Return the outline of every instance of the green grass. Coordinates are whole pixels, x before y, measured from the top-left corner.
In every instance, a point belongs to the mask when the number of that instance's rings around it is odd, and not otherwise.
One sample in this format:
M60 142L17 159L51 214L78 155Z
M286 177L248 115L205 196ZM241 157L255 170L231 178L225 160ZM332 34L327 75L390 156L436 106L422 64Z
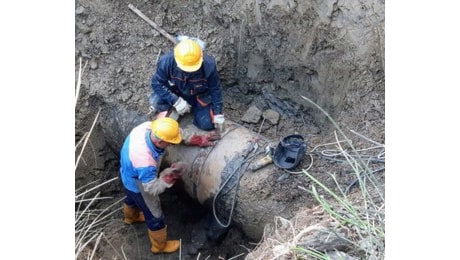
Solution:
M328 214L333 219L340 223L340 227L351 228L358 237L352 243L356 246L357 250L363 253L363 259L384 259L385 251L385 199L384 188L375 177L373 171L369 166L369 162L364 159L353 145L352 141L349 139L335 121L330 117L328 113L308 98L302 97L323 112L334 126L339 134L345 141L345 145L340 142L336 133L336 146L338 150L352 169L357 181L361 198L359 202L351 201L346 193L338 183L334 175L330 173L330 177L334 179L337 186L333 189L325 185L306 170L303 171L306 177L313 181L310 192L316 200ZM295 248L295 251L300 252L318 259L329 259L326 255L307 248ZM328 196L320 195L319 190L320 190ZM384 149L384 145L380 146Z
M353 131L350 132L372 144L373 148L357 149L350 139L326 111L307 98L303 97L327 116L334 126L335 141L325 144L320 144L309 151L311 162L309 166L298 172L285 171L291 174L301 174L308 178L311 184L309 188L297 187L312 196L318 204L299 212L290 220L277 216L273 225L266 225L263 239L252 252L248 254L247 260L284 259L318 259L325 260L352 257L359 259L384 259L385 253L385 201L384 186L375 177L374 173L385 169L373 170L373 162L384 163L384 152L385 146L367 138L360 134ZM339 165L355 179L358 188L351 193L351 185L345 188L339 182L334 173L320 173L322 180L317 177L317 173L313 173L314 166L313 155L318 155L334 161L334 167ZM325 149L319 152L314 150L326 146L334 146L334 149ZM326 186L324 179L325 175L330 180ZM374 149L378 150L378 156L371 155L376 153ZM327 243L334 240L336 243Z

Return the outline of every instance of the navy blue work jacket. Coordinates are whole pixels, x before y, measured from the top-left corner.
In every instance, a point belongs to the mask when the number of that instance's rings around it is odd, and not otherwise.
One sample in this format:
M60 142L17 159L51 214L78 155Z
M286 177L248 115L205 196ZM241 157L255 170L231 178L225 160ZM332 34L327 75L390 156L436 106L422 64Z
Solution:
M217 66L213 57L204 53L202 65L198 71L194 72L186 72L181 70L177 65L174 58L173 52L170 51L159 58L156 73L152 76L151 86L155 94L172 106L180 96L192 106L200 105L205 106L211 104L214 114L223 114L223 104L221 84L217 70Z

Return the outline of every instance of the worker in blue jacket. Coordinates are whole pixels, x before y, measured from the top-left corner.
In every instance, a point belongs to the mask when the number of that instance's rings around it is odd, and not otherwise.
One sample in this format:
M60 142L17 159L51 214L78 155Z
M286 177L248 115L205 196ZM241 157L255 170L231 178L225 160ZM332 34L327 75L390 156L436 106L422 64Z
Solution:
M221 84L214 58L207 54L203 53L204 46L200 46L201 41L195 38L183 37L173 50L163 55L158 62L156 72L152 77L151 86L153 90L153 94L149 98L152 108L161 113L170 110L173 106L180 116L191 111L194 117L193 124L203 130L211 130L216 128L222 130L225 119L223 112L223 102Z
M152 246L150 250L154 253L171 253L177 251L180 245L179 240L167 240L167 226L162 210L159 196L166 188L170 188L180 179L182 175L187 174L190 169L189 164L182 162L174 162L168 167L159 172L161 159L169 145L181 144L204 147L215 145L220 135L213 132L198 133L192 130L181 129L177 121L169 117L163 117L152 121L144 122L134 128L126 138L120 151L120 173L126 196L123 203L124 223L129 224L140 222L145 222L148 228L148 233Z
M134 128L125 140L121 150L120 168L121 178L126 195L123 206L124 220L125 224L132 224L138 222L145 222L148 228L148 233L151 244L151 251L154 253L171 253L177 251L180 245L179 240L167 240L167 226L162 210L159 196L166 188L170 188L182 175L187 173L189 167L186 163L180 162L173 163L171 166L159 172L160 166L160 158L164 154L166 147L172 144L178 144L182 141L182 137L178 122L171 118L165 117L153 121L153 122L148 121L141 124Z

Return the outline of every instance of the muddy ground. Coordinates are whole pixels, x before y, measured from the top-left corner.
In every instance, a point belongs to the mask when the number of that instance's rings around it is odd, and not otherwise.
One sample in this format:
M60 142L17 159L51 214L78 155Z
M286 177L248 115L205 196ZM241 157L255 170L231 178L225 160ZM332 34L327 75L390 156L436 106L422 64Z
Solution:
M224 92L224 113L227 118L261 134L276 145L282 137L295 133L300 134L307 140L309 153L293 172L308 168L310 173L330 187L336 186L329 173L335 174L341 187L346 188L354 179L349 166L340 158L327 156L321 151L337 148L330 142L335 142L335 128L322 111L301 97L306 97L316 103L330 115L345 132L357 149L366 149L385 143L385 133L384 2L379 0L363 1L297 1L293 0L217 1L105 1L76 0L75 5L75 72L77 77L81 61L85 67L75 115L76 145L89 130L97 114L98 120L75 174L76 193L87 183L102 183L118 176L118 153L124 138L137 123L151 119L147 97L151 92L150 81L158 56L173 48L173 43L128 8L128 3L132 4L172 36L187 35L200 38L207 43L206 51L216 58ZM181 258L188 259L242 259L258 244L259 240L247 238L239 228L233 227L215 242L207 237L209 210L193 200L178 185L162 195L163 208L168 219L169 237L182 239ZM100 188L101 194L111 198L92 205L100 210L115 202L114 212L104 230L104 236L97 252L98 259L179 259L179 254L156 256L150 253L145 224L127 226L122 223L121 203L115 203L123 197L122 186L116 179ZM292 218L302 206L310 209L318 204L310 195L298 187L310 187L313 182L304 175L289 173L280 170L270 179L271 196L284 202L293 211L284 218ZM271 122L260 117L249 121L247 112L253 109L263 112L271 110L280 116L278 121ZM376 175L384 184L384 169ZM378 156L383 151L367 150Z

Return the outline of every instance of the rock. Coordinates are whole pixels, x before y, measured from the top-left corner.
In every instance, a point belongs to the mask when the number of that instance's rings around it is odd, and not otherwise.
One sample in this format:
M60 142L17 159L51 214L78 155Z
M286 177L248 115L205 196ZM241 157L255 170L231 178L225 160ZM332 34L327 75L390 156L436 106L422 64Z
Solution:
M90 62L90 68L94 70L98 68L98 64L96 60L92 59Z
M289 178L290 174L288 173L283 173L280 177L279 176L277 180L280 182L281 182Z
M251 106L246 112L241 119L243 122L252 123L258 123L262 115L262 112L255 106Z
M120 80L120 84L124 86L128 83L129 80L126 78L124 78Z
M322 228L311 232L307 234L299 240L299 245L305 248L311 248L320 251L324 252L329 251L341 250L345 251L350 249L353 245L347 240L342 238L348 238L345 231L334 232L336 233L330 231L326 228Z
M75 11L77 15L83 14L83 13L85 9L83 6L78 6L80 7L77 7L76 11Z
M306 128L308 133L311 134L317 134L321 133L321 129L319 127L313 126L307 126Z
M264 111L262 116L273 124L278 124L280 117L279 113L276 112L276 111L269 109Z

